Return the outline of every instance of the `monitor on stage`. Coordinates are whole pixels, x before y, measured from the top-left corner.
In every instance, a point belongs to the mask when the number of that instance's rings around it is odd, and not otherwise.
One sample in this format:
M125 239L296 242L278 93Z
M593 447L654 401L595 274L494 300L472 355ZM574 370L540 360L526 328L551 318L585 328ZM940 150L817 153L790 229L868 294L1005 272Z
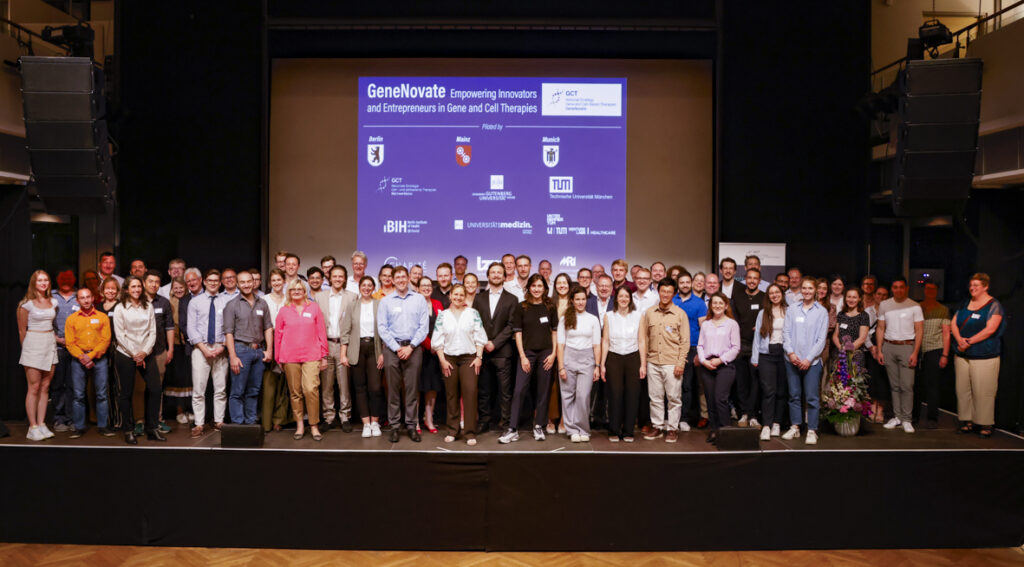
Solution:
M367 253L371 273L383 264L422 265L429 276L436 265L466 255L470 270L481 274L505 253L530 255L535 267L543 258L553 263L553 272L569 272L621 258L645 265L657 260L701 271L711 259L713 145L711 61L689 60L278 59L273 62L271 84L269 248L299 253L305 268L329 253L345 264L354 249Z

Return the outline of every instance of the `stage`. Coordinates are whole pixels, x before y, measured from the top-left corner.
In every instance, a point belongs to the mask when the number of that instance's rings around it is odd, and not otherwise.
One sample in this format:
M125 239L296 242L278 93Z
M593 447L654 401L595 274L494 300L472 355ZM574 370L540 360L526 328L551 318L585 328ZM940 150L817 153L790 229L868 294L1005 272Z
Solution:
M1024 543L1024 439L999 431L989 440L954 433L954 417L943 414L938 429L906 433L867 423L856 438L841 438L824 430L817 446L774 438L758 451L725 452L705 443L706 431L683 432L675 445L660 440L612 443L598 431L589 443L574 444L557 434L540 443L523 431L519 442L500 446L497 433L483 434L477 446L443 442L443 434L424 433L422 444L404 437L397 443L333 429L320 441L292 439L292 430L267 434L263 449L221 449L219 432L191 440L186 427L173 422L167 443L140 441L137 447L126 446L121 437L103 438L92 428L81 439L68 440L65 433L41 444L25 440L25 424L11 424L12 437L0 440L0 459L9 464L0 475L5 512L0 523L0 539L13 542L332 549L485 550L704 550L976 547L1015 547Z

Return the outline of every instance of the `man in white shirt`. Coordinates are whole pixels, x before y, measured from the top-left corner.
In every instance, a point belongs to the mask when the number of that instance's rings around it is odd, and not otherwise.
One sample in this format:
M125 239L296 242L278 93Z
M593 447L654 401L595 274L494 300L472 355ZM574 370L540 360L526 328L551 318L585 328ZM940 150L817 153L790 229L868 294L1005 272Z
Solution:
M878 317L876 333L876 345L881 346L877 359L880 364L884 365L889 378L893 409L895 416L883 425L887 429L893 429L901 425L906 433L913 433L912 418L914 377L922 343L924 318L922 309L917 302L908 298L908 287L906 278L898 277L891 284L892 298L882 301L878 308Z
M461 284L463 283L468 266L468 259L462 255L458 255L453 259L454 271L452 279L452 284Z
M505 270L505 283L510 282L514 280L516 272L516 256L510 253L507 253L502 256L501 262Z
M329 290L331 286L329 279L330 270L336 263L336 259L331 255L326 255L321 259L320 264L321 271L324 275L324 281L322 282L320 290L325 291Z
M344 318L350 307L357 299L357 295L345 289L347 281L347 269L341 265L336 265L331 268L329 279L330 285L328 291L317 293L315 299L322 312L326 328L328 346L327 367L320 372L322 420L320 426L321 433L328 431L336 416L340 419L342 430L347 433L352 431L351 419L352 403L348 377L348 367L342 363L341 345L342 329L347 322ZM335 409L335 384L338 392L338 405L337 412Z
M285 289L287 289L289 285L297 279L301 281L306 291L308 297L312 297L310 293L310 289L308 283L299 276L300 260L298 256L291 253L287 253L285 261Z
M577 283L587 292L588 298L596 292L596 286L593 280L592 270L584 267L579 269L577 273Z
M552 265L550 261L542 258L538 265L538 273L544 278L545 282L547 282L549 290L551 289L552 285Z
M650 273L652 282L650 286L650 290L657 294L657 287L656 282L658 282L665 278L667 274L666 267L664 263L660 261L655 261L650 268Z
M633 294L633 299L636 309L643 314L649 308L658 304L659 298L657 291L651 291L651 285L652 275L651 271L645 268L642 268L635 273L634 279L637 289Z
M237 272L231 268L224 268L221 274L222 283L224 288L222 292L227 299L230 300L240 295L240 292L237 285Z
M720 283L721 291L730 301L733 296L735 281L734 277L736 272L736 263L734 259L728 257L721 260L719 265L720 271Z
M172 281L160 287L157 293L165 298L170 299L170 291L172 284L174 278L183 276L185 271L186 265L184 260L180 258L174 258L169 263L167 272Z
M720 292L720 281L718 275L713 272L709 272L705 277L705 293L704 300L706 305L710 303L710 298L716 293Z
M223 312L228 300L224 295L219 293L221 282L221 273L215 269L207 271L203 281L206 292L195 296L187 305L187 336L194 349L191 355L192 379L193 390L192 397L192 406L195 417L195 424L191 433L193 438L202 436L204 430L206 405L205 393L208 382L212 375L214 387L214 420L216 429L221 429L226 411L227 401L226 381L229 363L227 356L223 326Z
M113 253L106 250L105 252L101 253L97 271L101 282L110 277L116 280L119 286L124 284L124 278L115 274L114 271L116 268L116 259Z
M531 273L532 265L532 261L530 257L526 255L520 255L515 260L515 277L504 284L504 288L515 296L519 302L524 301L525 297L527 281Z
M802 273L800 269L796 267L791 267L787 272L789 284L789 288L785 293L787 304L792 305L802 301L802 296L800 290L802 282Z
M588 297L586 311L594 315L598 318L599 322L603 325L604 317L608 310L614 308L612 298L612 294L614 290L613 281L610 275L606 274L602 274L597 278L596 285L596 293Z
M346 289L358 296L359 292L359 282L366 274L366 270L368 263L367 255L363 252L358 250L353 252L351 257L352 275L348 279Z

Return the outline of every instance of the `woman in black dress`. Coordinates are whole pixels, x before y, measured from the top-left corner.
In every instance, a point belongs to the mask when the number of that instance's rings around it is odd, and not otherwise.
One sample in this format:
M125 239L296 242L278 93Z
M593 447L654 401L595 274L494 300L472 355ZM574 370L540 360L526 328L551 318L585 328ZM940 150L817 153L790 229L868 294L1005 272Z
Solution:
M832 336L832 342L839 354L845 351L853 352L853 360L858 369L864 371L864 346L867 339L870 322L869 316L864 310L861 292L859 288L851 287L845 291L842 307L836 315L836 324ZM833 362L833 373L838 362L839 357L835 356Z
M423 276L418 283L418 290L431 306L429 319L428 334L422 344L423 352L423 360L420 379L420 390L423 402L420 406L423 412L422 419L423 427L431 433L437 433L438 430L435 425L435 416L441 423L445 422L445 412L437 410L443 410L445 403L438 409L436 400L440 391L444 400L444 378L441 372L439 359L432 353L430 335L435 325L438 313L444 309L440 301L431 298L433 291L433 283L430 278Z

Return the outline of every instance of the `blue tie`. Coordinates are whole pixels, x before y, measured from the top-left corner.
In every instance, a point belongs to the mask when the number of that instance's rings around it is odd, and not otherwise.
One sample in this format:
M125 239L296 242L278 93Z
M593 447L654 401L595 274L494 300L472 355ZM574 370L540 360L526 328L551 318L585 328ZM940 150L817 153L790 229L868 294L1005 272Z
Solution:
M207 344L211 345L215 344L215 332L216 314L214 298L210 297L210 307L208 321L208 331Z

